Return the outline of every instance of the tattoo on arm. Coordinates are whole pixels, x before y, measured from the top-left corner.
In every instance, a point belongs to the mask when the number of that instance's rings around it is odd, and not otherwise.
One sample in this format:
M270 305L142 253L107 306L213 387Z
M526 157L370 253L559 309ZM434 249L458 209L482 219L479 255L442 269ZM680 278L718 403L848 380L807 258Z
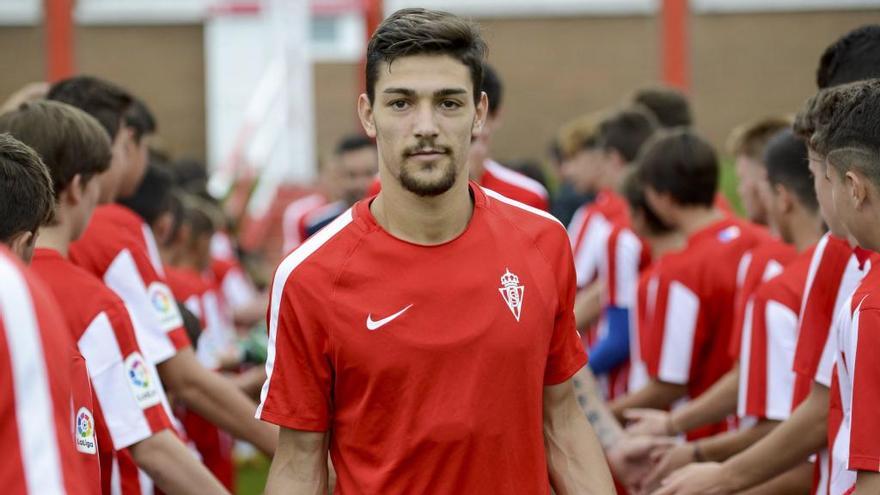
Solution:
M584 366L573 378L574 387L577 400L588 421L594 430L603 448L607 449L616 443L623 433L622 428L608 408L600 394L594 377L588 368Z

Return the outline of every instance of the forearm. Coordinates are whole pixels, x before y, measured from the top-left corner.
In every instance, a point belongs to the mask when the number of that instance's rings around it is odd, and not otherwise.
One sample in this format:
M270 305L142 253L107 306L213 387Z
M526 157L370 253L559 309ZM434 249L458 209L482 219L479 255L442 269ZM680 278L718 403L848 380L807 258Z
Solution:
M556 408L554 412L545 415L544 424L544 435L549 477L556 495L607 494L615 493L612 478L599 441L583 417L577 404L572 400L571 404L564 404Z
M575 297L574 308L576 328L582 331L597 320L601 312L601 300L602 284L597 281L579 291Z
M610 410L618 420L622 420L623 411L634 408L642 408L663 409L668 408L674 401L686 395L687 391L685 385L670 384L653 379L646 385L640 389L632 393L626 395L614 401L610 405Z
M171 495L224 494L228 493L222 485L193 455L170 430L164 430L140 442L129 447L130 451L135 462L156 484L163 492Z
M779 422L766 420L758 423L750 428L733 431L711 437L698 441L698 448L705 460L717 462L722 462L735 455L745 450L765 436L780 423Z
M811 392L807 399L794 411L790 417L752 447L730 459L722 465L724 478L731 490L738 491L750 488L773 478L798 465L826 445L828 400L828 389L815 383Z
M857 481L855 495L864 495L880 493L880 473L864 471L859 471L857 475Z
M266 454L273 456L277 442L277 429L254 418L256 404L232 383L221 375L205 368L198 363L190 350L181 352L159 366L159 372L163 381L188 408L235 437L249 442Z
M258 398L263 384L266 379L265 367L261 366L255 366L241 373L235 374L223 375L229 380L247 396L252 399Z
M329 436L324 433L299 431L282 429L280 434L278 451L272 462L266 485L265 495L326 495L328 491L328 473L329 469L327 460L328 440Z
M578 405L594 431L597 438L603 448L607 449L614 445L623 435L623 429L610 410L599 392L598 386L592 373L588 368L584 366L572 379Z
M739 369L738 365L716 382L713 386L698 397L690 401L682 407L671 412L670 418L671 434L685 433L694 429L713 424L723 420L729 415L736 412L738 396Z
M814 467L812 463L803 461L800 465L769 481L742 493L741 495L802 495L810 493L813 482Z

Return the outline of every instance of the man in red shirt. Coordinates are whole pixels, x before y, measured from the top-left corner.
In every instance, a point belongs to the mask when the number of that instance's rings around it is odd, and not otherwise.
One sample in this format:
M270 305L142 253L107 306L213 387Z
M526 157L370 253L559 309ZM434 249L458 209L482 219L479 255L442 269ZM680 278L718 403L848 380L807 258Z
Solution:
M814 454L818 453L812 493L823 495L828 493L829 478L828 439L829 390L837 347L831 328L833 318L864 275L867 265L860 262L846 239L847 233L834 211L825 157L811 146L811 137L821 122L813 108L817 98L812 98L805 106L795 123L795 131L808 142L809 161L822 216L831 231L816 245L808 275L798 323L798 337L794 360L794 370L799 380L810 381L810 390L806 398L791 415L768 435L745 451L722 463L706 463L689 466L671 475L661 493L665 495L699 494L708 493L721 494L736 493L767 481L797 466ZM817 84L821 89L880 75L880 29L876 26L865 26L849 33L830 45L822 55L817 73Z
M168 405L154 369L143 359L124 303L98 279L65 258L67 248L85 229L101 192L98 176L107 170L111 157L110 142L105 131L95 119L78 109L58 102L43 101L26 104L16 110L0 116L0 132L7 132L29 144L42 155L53 179L56 207L54 220L40 229L32 267L53 292L79 352L84 357L88 373L84 385L89 403L80 405L74 395L78 452L92 456L100 469L89 477L98 486L97 493L110 490L115 452L128 448L134 460L168 493L178 493L197 487L221 493L216 483L169 428ZM119 461L119 470L124 469L123 461Z
M271 427L253 419L253 411L257 406L228 380L199 364L193 352L180 315L166 282L157 247L151 230L133 210L116 203L99 205L82 237L70 246L69 256L73 262L98 277L126 303L132 317L137 338L146 359L157 367L161 380L167 391L220 427L237 437L249 441L265 453L272 454L278 436ZM130 128L126 118L132 110L130 96L122 89L96 78L80 76L53 84L49 99L68 103L92 113L114 139L114 143L133 139L134 130ZM113 194L127 196L135 192L144 173L140 165L127 166L143 157L130 146L114 145L114 155L107 178L102 175L102 188L107 182ZM113 201L117 196L101 194L103 200ZM128 173L136 174L138 181L132 184ZM144 119L134 119L134 124Z
M727 372L733 364L728 352L732 329L733 312L737 289L737 264L717 260L739 260L745 252L767 239L767 234L753 225L725 215L713 206L719 169L716 155L710 144L689 131L677 130L662 134L649 143L641 156L639 172L648 202L661 220L687 236L686 247L657 260L651 284L656 285L652 318L647 329L641 333L644 360L651 380L646 386L615 402L614 408L620 411L635 407L665 408L683 397L696 398ZM722 423L708 428L689 432L691 439L725 430Z
M71 377L72 363L78 358L65 323L57 313L54 299L42 283L22 265L21 260L30 258L38 228L53 217L52 179L35 151L8 135L0 133L0 385L0 432L7 441L3 467L0 471L0 483L6 492L29 494L57 493L64 494L92 494L95 483L87 483L87 464L76 448L72 427L74 423L71 382L82 375Z
M449 14L421 9L402 9L381 23L368 45L365 92L358 100L359 117L368 135L377 137L383 190L374 200L360 202L283 260L274 277L269 315L270 349L259 417L283 426L266 493L316 493L326 489L328 448L338 477L337 493L474 493L549 494L551 485L558 494L614 493L611 480L598 443L579 408L570 379L587 361L573 324L574 271L564 228L545 212L518 203L467 180L466 156L472 137L480 133L487 113L487 97L479 91L485 45L473 24Z

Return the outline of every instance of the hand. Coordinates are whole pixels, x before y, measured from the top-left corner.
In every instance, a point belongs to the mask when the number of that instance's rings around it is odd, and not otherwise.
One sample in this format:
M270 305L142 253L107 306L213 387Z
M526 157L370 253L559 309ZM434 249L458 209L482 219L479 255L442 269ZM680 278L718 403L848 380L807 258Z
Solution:
M664 480L660 489L654 492L653 495L729 495L734 491L730 488L721 463L699 463L687 466L675 472Z
M657 488L664 479L671 473L689 464L695 462L695 448L693 443L684 443L673 447L665 452L655 452L652 456L652 462L653 468L645 478L643 484L643 489L648 493Z
M674 440L669 438L624 436L605 453L611 468L618 480L634 492L640 490L644 479L649 473L653 465L651 461L653 455L658 455L664 452L675 444Z
M671 414L665 411L653 409L645 409L638 408L625 410L623 414L627 420L633 422L626 429L627 433L634 435L665 436L671 436L676 433L670 431L671 421Z

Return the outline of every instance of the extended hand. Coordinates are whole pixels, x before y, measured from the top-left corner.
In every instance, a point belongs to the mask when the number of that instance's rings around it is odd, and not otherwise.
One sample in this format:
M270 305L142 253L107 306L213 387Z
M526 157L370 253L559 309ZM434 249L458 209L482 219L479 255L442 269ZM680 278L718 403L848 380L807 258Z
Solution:
M638 437L630 436L623 436L615 445L606 452L607 458L613 472L618 480L634 492L641 490L645 476L649 474L653 466L652 457L658 456L674 445L674 439L642 436Z
M675 472L664 480L661 488L653 493L653 495L728 495L734 492L729 488L721 463L700 463L687 466Z
M670 427L670 413L661 410L636 408L624 411L624 416L627 420L633 422L626 429L627 433L634 435L665 436L673 435L675 433L669 431Z

